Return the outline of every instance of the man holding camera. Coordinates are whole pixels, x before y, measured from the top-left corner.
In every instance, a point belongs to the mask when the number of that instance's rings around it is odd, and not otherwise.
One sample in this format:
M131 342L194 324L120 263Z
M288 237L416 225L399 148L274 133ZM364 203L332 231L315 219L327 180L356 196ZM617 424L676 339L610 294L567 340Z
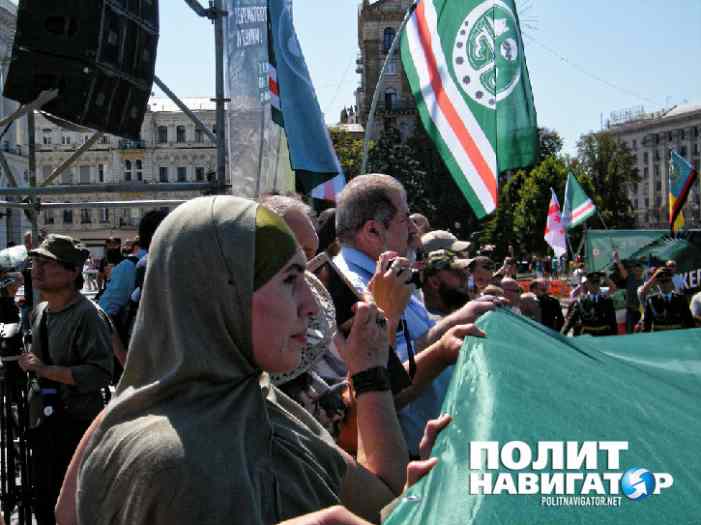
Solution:
M400 420L410 453L415 456L427 421L438 416L463 337L482 334L471 324L484 313L495 308L494 302L470 302L436 322L430 316L423 302L413 294L407 303L396 300L397 294L388 294L384 299L375 298L387 317L389 326L397 326L395 349L401 360L407 365L410 355L416 354L416 373L411 387L399 395L398 404L409 403L400 413ZM413 238L418 234L415 224L411 221L405 189L395 178L386 175L373 174L355 177L342 191L337 202L336 232L343 249L333 261L360 293L366 293L379 261L382 268L399 275L405 274L407 284L412 276L409 259ZM393 261L388 265L387 253L393 255Z
M55 523L53 511L67 466L83 434L104 405L103 391L110 383L113 367L111 337L108 325L96 306L80 293L83 284L82 267L89 252L76 246L72 238L60 235L49 235L39 248L31 251L33 286L41 291L44 299L34 310L32 329L33 338L32 352L21 355L19 362L20 367L36 377L30 403L30 431L29 438L32 449L32 467L35 486L35 516L39 525Z

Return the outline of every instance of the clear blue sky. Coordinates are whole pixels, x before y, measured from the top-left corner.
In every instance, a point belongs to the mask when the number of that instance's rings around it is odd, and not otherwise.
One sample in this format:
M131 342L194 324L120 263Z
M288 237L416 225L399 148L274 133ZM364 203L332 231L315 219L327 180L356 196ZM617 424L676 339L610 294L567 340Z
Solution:
M600 128L601 114L642 104L649 111L687 101L701 103L701 0L516 0L521 14L528 63L540 125L555 129L566 139L565 150L571 153L580 134ZM335 123L343 106L352 104L358 81L354 62L358 52L357 35L357 10L361 0L294 0L297 30L327 122ZM213 33L209 22L194 15L183 0L161 0L161 37L158 54L157 72L162 79L181 96L212 96L214 89Z

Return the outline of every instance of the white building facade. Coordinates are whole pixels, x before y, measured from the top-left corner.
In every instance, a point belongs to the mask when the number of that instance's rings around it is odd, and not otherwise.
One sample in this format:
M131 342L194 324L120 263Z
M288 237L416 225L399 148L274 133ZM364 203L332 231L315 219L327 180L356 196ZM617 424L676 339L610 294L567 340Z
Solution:
M142 126L141 140L136 141L105 135L52 183L63 186L94 184L118 184L129 183L143 186L141 193L80 193L43 196L43 202L86 202L187 199L199 196L201 192L157 192L152 189L163 183L205 182L216 176L216 147L194 123L168 99L152 98ZM43 209L39 227L49 233L62 233L81 240L97 254L105 239L113 236L125 239L136 235L139 222L144 213L159 206L143 207L133 206L129 208L103 208ZM90 133L78 133L61 128L43 116L37 115L36 132L37 154L37 180L40 184L90 137ZM183 101L209 129L215 132L215 105L207 99L183 99Z
M701 105L681 105L654 115L642 115L635 119L621 124L611 126L607 129L627 145L635 157L641 181L627 190L636 214L636 226L640 228L668 228L668 219L669 204L668 200L670 159L671 151L675 150L695 166L698 172L701 156ZM701 182L697 181L683 210L687 227L701 227Z

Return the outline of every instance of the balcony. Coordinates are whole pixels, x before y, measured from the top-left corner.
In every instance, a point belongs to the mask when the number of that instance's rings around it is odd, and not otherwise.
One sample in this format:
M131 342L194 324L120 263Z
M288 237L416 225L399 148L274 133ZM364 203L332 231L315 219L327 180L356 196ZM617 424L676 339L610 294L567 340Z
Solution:
M408 113L412 113L416 111L416 103L414 99L410 99L399 99L391 101L388 100L380 101L377 106L376 112L378 115L389 114Z
M141 140L120 140L118 146L120 150L140 150L145 149L145 141Z

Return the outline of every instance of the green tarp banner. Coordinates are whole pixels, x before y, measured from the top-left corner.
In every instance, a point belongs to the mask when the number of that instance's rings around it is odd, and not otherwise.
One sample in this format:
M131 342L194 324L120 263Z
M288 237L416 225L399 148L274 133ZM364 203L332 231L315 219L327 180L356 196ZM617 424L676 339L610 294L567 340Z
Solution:
M701 288L701 230L688 230L677 233L673 239L668 230L588 230L586 236L586 265L588 270L599 271L613 268L613 251L618 250L621 259L640 260L649 265L659 266L672 258L677 262L678 272L682 277L682 288L689 292L695 291Z
M545 524L687 524L701 519L701 343L701 329L605 338L565 338L511 312L500 311L483 316L478 323L488 337L466 339L442 409L455 419L439 436L432 454L440 459L433 471L406 492L402 500L384 523L391 525L428 524L450 525ZM499 442L499 465L489 464L491 455L470 450L476 442ZM555 454L548 452L546 464L540 464L539 446L544 441L543 450L560 450L563 465L556 465ZM491 495L470 477L491 475ZM618 450L617 459L609 455L606 448ZM644 496L654 490L651 477L660 493ZM566 442L573 442L571 455ZM562 488L555 480L562 477Z

